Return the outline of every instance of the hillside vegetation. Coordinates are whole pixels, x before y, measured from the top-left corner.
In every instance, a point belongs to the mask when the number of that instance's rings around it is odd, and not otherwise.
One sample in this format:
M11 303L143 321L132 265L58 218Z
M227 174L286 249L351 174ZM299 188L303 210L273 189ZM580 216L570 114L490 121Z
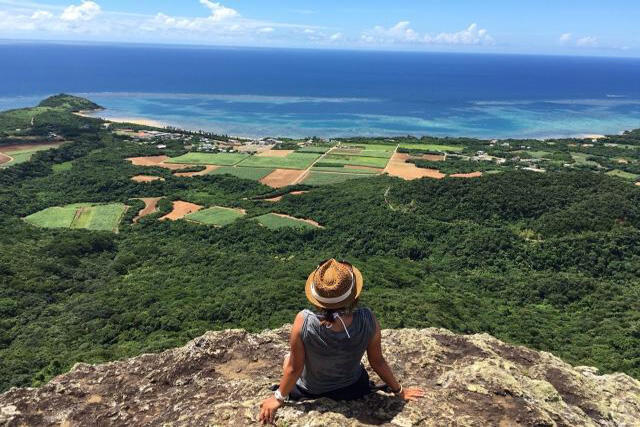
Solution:
M79 122L56 123L59 132L74 143L34 154L31 161L0 171L0 390L19 385L40 385L80 361L95 363L178 346L210 329L243 328L256 331L288 324L305 304L303 285L308 273L324 258L348 259L362 269L366 284L361 303L374 309L384 328L443 327L461 333L486 332L508 342L553 352L571 363L596 366L606 372L621 371L640 379L640 187L617 177L573 167L544 174L513 169L471 180L455 179L405 181L387 176L365 177L323 187L295 186L309 192L272 203L253 199L276 192L258 182L221 174L179 179L165 168L133 166L126 157L164 154L172 158L186 153L181 144L171 143L162 151L115 135L92 120L78 117ZM22 219L47 208L78 203L121 203L129 206L117 233L86 230L39 228ZM246 209L246 215L221 228L185 221L157 221L170 210L172 200L182 200L208 207L217 206ZM316 221L325 228L286 228L270 230L252 219L273 212ZM131 198L160 197L159 211L131 224L142 203ZM140 184L129 178L142 173L160 176L166 180ZM638 136L621 135L618 143L637 144Z

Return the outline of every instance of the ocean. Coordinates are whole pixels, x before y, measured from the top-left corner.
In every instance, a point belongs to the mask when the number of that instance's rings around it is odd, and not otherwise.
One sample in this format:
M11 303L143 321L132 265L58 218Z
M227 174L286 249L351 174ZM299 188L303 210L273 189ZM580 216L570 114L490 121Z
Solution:
M640 59L544 56L397 52L193 47L155 47L116 45L67 45L6 42L0 45L0 110L33 105L45 96L62 92L85 96L105 107L101 117L133 117L153 119L175 126L241 136L331 137L360 135L364 136L423 135L493 138L522 137L536 138L618 133L626 129L640 128Z

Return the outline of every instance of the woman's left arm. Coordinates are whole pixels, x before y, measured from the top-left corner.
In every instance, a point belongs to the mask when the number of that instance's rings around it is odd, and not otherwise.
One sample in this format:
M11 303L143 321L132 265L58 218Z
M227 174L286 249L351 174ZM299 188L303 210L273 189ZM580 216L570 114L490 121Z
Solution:
M280 394L285 397L290 393L303 370L305 358L305 351L302 339L302 328L304 320L302 312L296 316L291 333L290 340L290 354L283 370L283 375L280 382L279 389ZM262 401L259 420L265 424L274 422L277 409L282 406L283 401L278 400L274 395Z

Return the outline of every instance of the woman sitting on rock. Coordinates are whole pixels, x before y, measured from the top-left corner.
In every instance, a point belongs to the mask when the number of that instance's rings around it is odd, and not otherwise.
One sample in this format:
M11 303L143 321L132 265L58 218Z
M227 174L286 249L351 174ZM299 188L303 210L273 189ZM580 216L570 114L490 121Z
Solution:
M319 310L318 314L308 310L301 311L295 318L290 339L290 352L283 363L283 376L273 396L262 402L259 420L265 423L273 423L276 412L287 400L295 401L325 397L337 400L351 400L358 399L372 392L368 374L361 362L365 349L371 367L387 385L392 393L408 401L424 396L423 390L416 388L404 388L395 378L382 353L380 327L372 312L365 308L356 308L363 286L363 278L361 272L350 264L331 259L321 263L309 276L306 285L306 298Z

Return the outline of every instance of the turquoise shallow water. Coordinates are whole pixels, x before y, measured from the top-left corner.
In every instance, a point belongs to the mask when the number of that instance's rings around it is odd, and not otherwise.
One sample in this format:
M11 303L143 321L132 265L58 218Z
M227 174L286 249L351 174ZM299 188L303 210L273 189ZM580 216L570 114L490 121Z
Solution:
M170 125L242 136L303 136L402 135L472 136L486 138L531 137L535 138L618 133L623 130L640 127L640 60L630 59L369 52L200 48L161 48L110 46L5 45L0 47L6 65L0 72L0 109L33 105L46 95L65 92L86 96L107 108L99 114L104 117L136 117L154 119Z

